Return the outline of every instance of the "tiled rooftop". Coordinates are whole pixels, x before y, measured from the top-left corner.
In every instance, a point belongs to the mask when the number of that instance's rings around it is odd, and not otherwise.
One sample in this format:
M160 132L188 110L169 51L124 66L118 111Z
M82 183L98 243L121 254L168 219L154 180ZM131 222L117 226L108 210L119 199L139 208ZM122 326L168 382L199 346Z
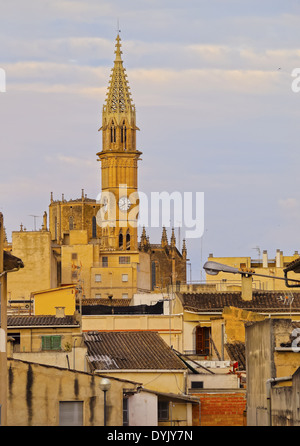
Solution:
M73 325L79 326L79 323L75 320L73 316L65 316L60 318L53 315L33 315L31 316L25 315L21 316L7 316L7 328L14 327L39 326L75 326Z
M8 251L4 251L3 254L4 267L4 271L9 271L18 268L23 268L24 266L23 261L19 258L13 255L12 254L12 253Z
M84 340L88 349L88 357L94 369L102 370L119 369L127 370L131 369L150 370L164 370L168 369L179 370L185 370L186 366L183 363L157 333L148 331L142 332L90 332L84 333Z
M245 347L245 343L236 341L237 342L230 343L226 343L225 346L226 349L228 354L231 361L238 362L238 370L243 371L247 370L246 369Z
M240 290L233 292L223 292L183 293L181 295L181 299L185 310L196 312L222 312L225 307L232 306L250 311L259 312L264 312L268 313L273 312L300 312L300 292L284 291L253 291L253 298L249 301L243 300Z

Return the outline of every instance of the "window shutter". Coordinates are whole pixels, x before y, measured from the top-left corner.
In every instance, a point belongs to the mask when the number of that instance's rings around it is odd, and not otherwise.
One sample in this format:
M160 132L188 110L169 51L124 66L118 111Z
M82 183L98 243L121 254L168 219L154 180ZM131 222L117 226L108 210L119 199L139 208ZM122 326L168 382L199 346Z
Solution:
M51 338L48 336L42 336L42 350L50 350L51 348Z
M42 336L42 350L60 350L61 348L61 336Z
M61 336L51 336L51 344L52 350L57 350L61 349Z

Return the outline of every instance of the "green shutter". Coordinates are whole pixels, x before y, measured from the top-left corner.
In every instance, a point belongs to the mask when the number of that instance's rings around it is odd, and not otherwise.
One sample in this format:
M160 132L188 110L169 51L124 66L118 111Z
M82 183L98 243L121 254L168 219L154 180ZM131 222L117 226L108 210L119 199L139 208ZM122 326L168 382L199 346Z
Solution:
M51 337L49 336L42 336L42 350L50 350L51 348Z
M61 336L51 336L51 349L54 350L60 350L61 348Z
M61 348L61 336L42 336L42 350L60 350Z

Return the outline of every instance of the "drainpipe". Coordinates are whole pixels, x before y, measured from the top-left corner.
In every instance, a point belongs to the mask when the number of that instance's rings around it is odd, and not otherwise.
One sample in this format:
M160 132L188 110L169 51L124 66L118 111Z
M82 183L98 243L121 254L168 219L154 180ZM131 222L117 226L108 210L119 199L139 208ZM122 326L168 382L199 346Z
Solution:
M21 266L19 266L11 270L4 271L1 273L0 274L0 278L8 273L15 272L20 270Z
M272 385L278 382L281 382L288 381L292 380L292 376L285 376L287 377L271 378L266 381L267 405L268 423L269 426L272 426L272 422L271 403L271 391Z
M75 347L77 339L77 338L74 339L73 348L73 370L75 370Z

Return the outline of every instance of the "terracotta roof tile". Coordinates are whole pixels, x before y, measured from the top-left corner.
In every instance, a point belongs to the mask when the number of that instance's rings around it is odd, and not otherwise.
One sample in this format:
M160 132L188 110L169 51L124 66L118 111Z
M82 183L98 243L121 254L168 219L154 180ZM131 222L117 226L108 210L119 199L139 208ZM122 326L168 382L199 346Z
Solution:
M254 312L300 312L300 292L286 291L253 291L253 300L247 301L242 299L240 290L235 292L217 292L213 293L209 292L199 293L185 293L181 294L181 299L185 310L197 312L222 312L224 307L231 306Z
M25 315L21 316L7 316L7 327L15 327L38 326L47 326L78 325L79 327L79 323L75 320L73 316L65 316L60 318L53 315L40 315L42 316L34 315L31 316Z
M225 346L226 349L228 354L231 361L238 362L238 370L242 371L246 370L246 366L245 347L245 343L236 341L237 342L230 343L226 343Z
M12 254L11 252L7 251L3 251L4 271L9 271L18 268L24 268L24 266L23 261L19 258L13 255Z

